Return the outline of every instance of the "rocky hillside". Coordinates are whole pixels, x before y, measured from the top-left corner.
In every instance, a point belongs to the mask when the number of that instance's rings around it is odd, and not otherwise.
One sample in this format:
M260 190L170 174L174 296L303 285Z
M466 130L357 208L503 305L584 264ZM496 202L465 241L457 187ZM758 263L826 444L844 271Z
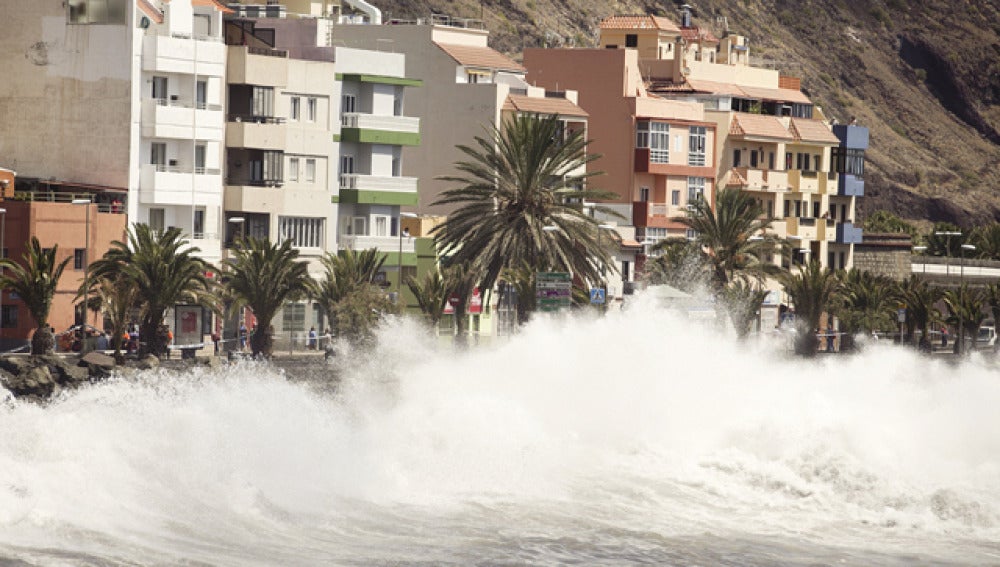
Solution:
M802 79L803 88L828 115L845 122L852 117L872 129L862 213L886 208L908 219L919 221L948 221L965 226L1000 219L1000 128L1000 3L990 0L954 0L948 3L914 0L688 0L695 10L695 23L721 33L726 29L749 36L756 65L768 64ZM650 13L676 18L680 2L557 0L397 0L378 3L388 17L409 19L437 13L483 20L492 33L492 45L516 57L523 48L543 45L592 47L596 42L598 22L607 15Z

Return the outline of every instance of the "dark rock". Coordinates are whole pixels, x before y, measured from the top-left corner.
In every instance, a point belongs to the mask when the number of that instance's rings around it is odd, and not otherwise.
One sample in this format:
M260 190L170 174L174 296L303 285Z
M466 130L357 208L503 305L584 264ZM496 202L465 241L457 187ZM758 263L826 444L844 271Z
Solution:
M116 366L114 358L108 355L98 352L90 352L83 356L78 363L79 366L87 369L88 373L91 378L105 378L111 375L115 371Z
M89 374L86 369L77 367L72 361L60 356L54 355L41 355L34 358L34 364L39 365L45 365L48 369L56 382L63 385L74 386L89 381Z
M152 355L148 355L137 361L135 367L141 370L148 370L158 368L160 365L160 360L156 356Z

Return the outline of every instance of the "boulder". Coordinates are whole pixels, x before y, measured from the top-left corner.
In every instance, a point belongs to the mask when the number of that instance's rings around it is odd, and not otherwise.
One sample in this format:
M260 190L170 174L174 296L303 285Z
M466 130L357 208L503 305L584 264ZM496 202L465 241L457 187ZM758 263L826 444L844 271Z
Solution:
M77 366L69 359L55 355L42 355L35 358L34 364L39 365L43 365L48 368L55 381L60 384L66 386L75 386L89 381L89 374L85 368L81 368Z
M149 370L157 368L160 366L160 360L154 355L148 355L141 359L136 362L136 368L143 370Z
M20 375L28 371L33 365L32 358L27 356L16 355L0 357L0 369L12 375Z
M77 365L87 369L89 376L93 378L105 378L111 375L114 371L116 367L115 361L113 357L99 352L89 352L81 358Z

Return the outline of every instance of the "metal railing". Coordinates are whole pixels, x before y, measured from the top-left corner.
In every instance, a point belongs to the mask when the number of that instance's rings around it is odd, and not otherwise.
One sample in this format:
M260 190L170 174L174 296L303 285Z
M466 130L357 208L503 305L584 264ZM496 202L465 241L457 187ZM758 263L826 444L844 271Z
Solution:
M189 101L180 99L173 94L170 98L157 98L149 99L154 101L157 106L172 107L203 110L221 111L223 105L198 101L193 103Z
M172 173L189 174L193 173L199 175L221 175L221 169L200 167L190 168L177 165L150 164L154 166L157 173Z
M282 187L284 183L284 179L271 179L267 180L243 178L226 178L226 185L237 186L271 187Z
M262 124L284 124L287 120L282 117L256 115L254 114L229 114L227 118L228 122L242 122Z
M248 46L248 53L252 55L258 55L265 56L286 58L288 54L287 50L286 50Z

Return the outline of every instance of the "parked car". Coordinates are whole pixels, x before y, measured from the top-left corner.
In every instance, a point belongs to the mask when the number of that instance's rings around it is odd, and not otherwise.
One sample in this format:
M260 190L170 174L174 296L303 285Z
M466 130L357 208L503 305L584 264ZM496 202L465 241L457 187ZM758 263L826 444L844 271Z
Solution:
M92 325L75 325L56 335L56 346L58 351L67 352L80 352L82 345L81 339L85 336L89 338L96 337L101 334L101 331Z
M992 348L995 346L997 339L997 335L995 327L990 325L985 325L980 327L976 340L976 348Z

